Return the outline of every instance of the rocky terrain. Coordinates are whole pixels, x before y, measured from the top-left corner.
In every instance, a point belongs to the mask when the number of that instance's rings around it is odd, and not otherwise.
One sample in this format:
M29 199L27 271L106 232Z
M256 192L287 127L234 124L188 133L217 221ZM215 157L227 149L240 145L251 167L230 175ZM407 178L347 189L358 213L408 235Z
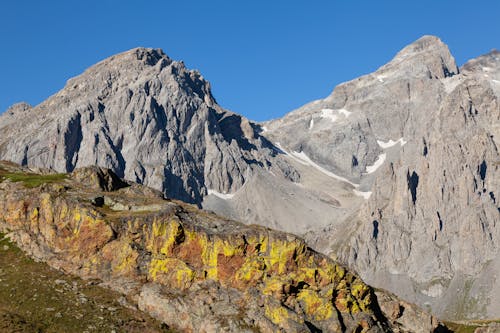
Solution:
M70 172L79 167L94 165L109 168L121 177L153 187L169 197L191 203L233 219L274 228L303 236L312 247L355 269L370 284L388 290L447 319L500 318L498 275L500 271L499 252L499 134L500 54L495 51L470 61L459 68L446 45L436 37L426 35L403 49L387 64L372 73L340 85L327 98L309 103L280 119L258 124L220 107L212 96L209 83L197 72L186 69L182 62L173 61L160 50L139 48L108 58L69 81L64 89L34 108L21 102L0 116L0 158L32 167L48 168L61 172ZM115 205L108 197L106 205Z
M221 218L180 202L162 199L160 193L139 185L125 183L109 171L93 167L76 170L68 175L38 174L10 163L0 163L0 230L34 258L66 273L98 281L102 285L125 294L131 302L174 329L193 332L237 331L242 332L306 332L425 332L446 330L437 320L414 307L382 291L375 291L354 274L325 256L313 251L300 239L295 236L257 226L248 226ZM72 285L63 276L58 283L58 289L72 289Z
M292 162L285 158L279 149L260 134L260 126L241 116L221 108L212 96L209 83L196 71L188 70L182 62L173 61L159 49L137 48L109 58L91 67L79 76L69 80L62 90L36 107L21 103L14 105L0 117L0 158L24 165L48 168L61 172L70 172L77 167L97 165L111 169L119 176L160 190L168 197L199 205L238 220L267 225L287 231L302 234L308 230L327 225L326 216L339 214L339 202L328 194L328 188L335 188L336 180L327 179L322 188L316 188L314 183L300 187L296 185L301 176Z
M317 248L327 251L358 271L362 277L376 286L386 288L446 318L499 318L500 314L498 276L500 267L498 261L500 238L500 205L497 201L500 178L499 168L500 107L498 101L500 93L500 55L495 51L473 60L458 69L446 46L438 38L427 36L403 49L393 60L373 73L338 86L325 100L310 104L268 125L271 130L270 137L286 144L287 149L303 152L322 165L360 184L356 190L366 193L366 202L342 224L332 225L326 237L319 237ZM327 110L335 110L338 119L327 127L323 123L333 121L320 117ZM314 121L314 126L301 137L290 133L306 132L297 130ZM321 140L332 143L331 147L319 144ZM328 160L328 152L333 152L333 160Z

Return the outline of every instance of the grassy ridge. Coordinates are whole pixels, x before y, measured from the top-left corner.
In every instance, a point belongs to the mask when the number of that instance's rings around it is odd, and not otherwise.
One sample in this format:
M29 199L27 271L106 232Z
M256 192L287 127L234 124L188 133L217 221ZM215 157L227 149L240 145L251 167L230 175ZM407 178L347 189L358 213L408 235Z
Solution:
M31 188L37 187L45 183L53 183L62 181L66 178L66 174L48 174L44 175L32 173L10 172L0 167L0 182L8 179L13 182L22 182L26 187Z

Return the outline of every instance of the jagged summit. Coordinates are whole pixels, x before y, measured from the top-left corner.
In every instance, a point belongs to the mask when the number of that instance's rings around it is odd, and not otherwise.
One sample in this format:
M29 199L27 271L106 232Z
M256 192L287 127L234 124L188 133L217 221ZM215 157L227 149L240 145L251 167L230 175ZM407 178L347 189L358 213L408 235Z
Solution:
M419 76L424 75L430 78L443 78L452 76L458 73L459 71L454 58L450 52L448 46L441 41L437 36L424 36L404 48L386 65L381 68L376 72L389 71L395 68L398 70L404 69L405 74L411 73Z
M489 74L486 72L493 72L500 71L500 51L495 49L494 49L489 52L476 58L472 59L468 61L463 65L461 70L470 73L478 73Z
M138 48L104 60L70 81L64 89L34 108L15 107L20 110L0 117L0 159L67 172L90 164L108 168L124 178L154 187L168 196L197 204L235 219L258 223L307 236L315 248L329 251L357 269L369 281L393 291L450 318L476 317L480 314L499 316L498 282L487 278L500 272L499 181L498 167L500 78L497 51L472 60L459 71L447 46L434 36L424 36L403 49L388 63L372 73L339 85L328 98L312 102L280 119L259 125L220 107L212 97L209 84L200 74L169 58L159 50ZM464 291L464 299L456 299L459 288Z
M131 49L112 56L101 62L126 61L141 61L149 65L154 66L159 60L165 59L172 63L172 61L161 48L157 48L136 47L136 48Z
M500 210L498 198L500 129L499 125L500 71L498 52L493 52L470 61L459 71L447 46L436 37L424 36L401 51L387 64L372 73L339 85L328 98L309 103L282 118L265 124L268 138L296 157L306 157L321 168L350 181L352 193L363 197L364 201L346 219L338 218L332 222L328 232L321 231L315 234L320 239L316 246L341 258L377 286L388 289L421 305L429 305L436 313L450 318L499 317L498 282L490 277L500 272L498 256L500 245ZM456 298L457 289L464 293L464 298Z

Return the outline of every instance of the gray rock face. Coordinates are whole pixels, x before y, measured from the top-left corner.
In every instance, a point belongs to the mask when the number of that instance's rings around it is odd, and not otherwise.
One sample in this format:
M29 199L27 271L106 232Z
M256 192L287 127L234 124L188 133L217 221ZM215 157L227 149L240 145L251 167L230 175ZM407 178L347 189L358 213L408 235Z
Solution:
M258 124L221 108L211 94L209 84L198 72L190 71L158 50L139 48L107 59L68 82L64 89L36 107L18 103L0 117L0 158L27 165L65 171L88 165L105 167L126 178L159 189L167 196L193 203L235 219L264 225L304 235L317 249L327 252L355 268L365 280L451 319L500 317L500 287L497 277L500 273L499 146L500 130L500 54L496 51L470 61L459 70L446 45L434 36L424 36L398 53L393 60L373 73L340 85L327 98L310 103L280 119Z
M352 211L350 200L338 199L338 195L348 194L353 197L352 191L339 186L339 182L292 159L261 134L261 127L245 118L221 108L212 96L209 83L197 72L186 69L183 63L171 60L161 50L137 48L104 60L69 81L64 89L34 108L22 103L15 105L0 117L0 158L30 166L50 168L62 172L69 172L76 168L92 165L110 169L127 180L141 183L162 191L166 196L196 204L238 220L265 225L300 234L328 225L330 216L345 216Z
M407 123L408 143L403 148L398 159L394 163L384 165L373 187L374 194L362 209L354 235L340 251L342 257L356 267L366 279L378 285L391 288L403 296L422 305L428 305L439 315L450 318L476 317L496 317L500 315L499 290L496 277L500 272L498 262L500 239L500 205L497 201L500 178L498 167L499 156L498 147L500 107L498 103L499 89L497 72L500 67L500 57L491 54L473 61L481 63L496 57L495 70L485 75L481 72L470 72L467 64L462 70L463 74L441 80L445 93L437 99L438 107L432 112L426 113L426 117Z
M209 83L197 72L186 69L182 62L173 61L159 50L138 48L107 59L92 67L79 76L68 81L65 88L41 104L33 108L23 103L13 106L0 119L0 159L7 159L21 164L47 167L62 172L69 172L77 167L96 165L111 169L120 176L161 190L168 196L199 204L209 188L224 193L238 190L252 174L254 169L269 169L278 174L286 173L293 176L293 171L285 163L272 165L269 161L276 153L268 142L256 133L255 126L245 118L219 108L211 94Z
M328 233L310 235L310 239L317 237L316 247L328 252L354 267L369 283L385 288L442 316L449 319L495 317L500 316L500 289L497 280L500 270L499 252L500 240L499 167L500 109L499 102L500 76L500 57L497 51L470 61L458 70L446 46L438 38L426 36L404 49L390 62L373 73L338 86L328 98L308 104L281 119L266 124L271 139L280 143L287 149L303 152L327 169L360 184L359 190L372 192L369 198L347 219L331 227ZM370 174L374 165L380 167Z

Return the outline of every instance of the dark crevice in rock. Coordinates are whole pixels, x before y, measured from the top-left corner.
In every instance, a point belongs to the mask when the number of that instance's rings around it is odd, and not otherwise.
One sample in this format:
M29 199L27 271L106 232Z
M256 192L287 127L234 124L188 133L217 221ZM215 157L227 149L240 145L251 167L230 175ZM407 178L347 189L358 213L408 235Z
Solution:
M377 239L379 231L379 222L376 220L374 220L373 223L373 231L372 235L374 239Z
M92 205L96 206L97 207L103 207L104 205L104 201L105 203L104 197L100 196L98 197L96 197L91 200Z
M419 181L419 177L417 173L414 170L410 176L409 170L407 173L407 178L408 188L411 194L413 204L415 205L417 197L417 189Z
M29 147L27 146L25 146L23 158L21 164L21 165L26 166L28 163L28 153Z
M315 325L308 321L304 321L305 324L311 333L322 333L323 331L315 326Z
M428 149L426 140L424 139L426 138L423 138L423 142L424 146L423 151L423 156L426 157L428 153Z
M357 158L355 158L357 157L353 155L352 158L352 166L354 167L358 166L359 163Z
M481 164L480 164L478 168L478 172L480 176L482 181L484 182L486 175L487 168L487 164L485 160L483 160Z
M450 70L446 64L445 58L441 57L441 65L444 77L447 78L453 77L455 75L459 74L459 70L457 66L456 65Z
M437 213L437 215L439 222L439 231L442 231L443 227L443 222L440 215L439 211L435 212Z
M496 204L496 199L494 194L491 190L489 193L490 197L494 204Z
M64 134L64 144L66 160L66 171L69 172L73 171L77 163L78 159L78 155L83 137L81 119L81 115L82 114L78 113L68 121L67 129Z

